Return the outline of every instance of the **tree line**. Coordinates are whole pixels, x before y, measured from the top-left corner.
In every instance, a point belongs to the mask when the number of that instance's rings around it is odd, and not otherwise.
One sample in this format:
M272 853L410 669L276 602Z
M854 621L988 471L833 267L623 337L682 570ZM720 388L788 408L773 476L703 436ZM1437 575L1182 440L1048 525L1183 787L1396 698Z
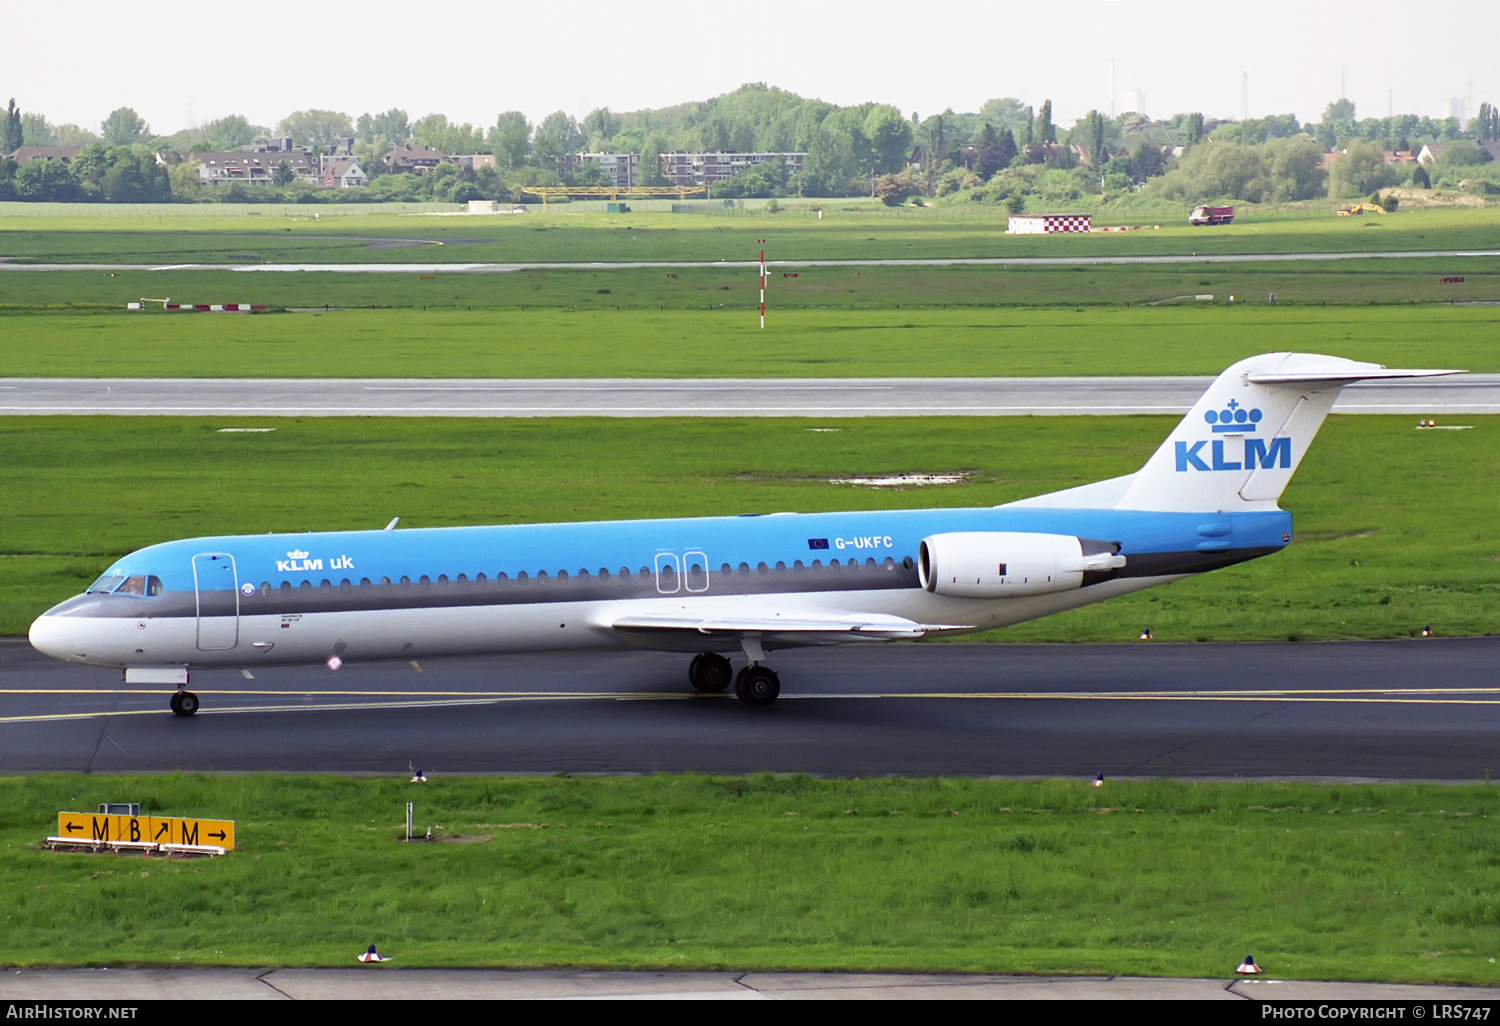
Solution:
M355 199L348 190L322 190L291 180L272 186L202 185L191 163L194 153L228 151L282 137L320 152L348 138L371 184L356 197L371 200L521 199L523 186L604 184L598 167L569 161L570 154L603 151L640 153L641 185L663 184L660 156L673 150L806 153L800 174L789 175L781 162L768 160L715 187L719 197L877 195L894 204L914 195L1024 207L1028 201L1057 202L1094 194L1140 192L1189 203L1218 197L1256 202L1351 196L1396 184L1451 184L1490 174L1488 151L1475 144L1500 137L1500 117L1489 103L1468 124L1413 115L1360 119L1348 99L1331 102L1318 122L1300 123L1293 114L1240 121L1215 120L1193 111L1157 121L1132 111L1113 118L1092 110L1066 129L1055 122L1050 100L1034 108L1012 98L992 99L974 113L904 114L892 106L873 103L842 107L757 83L705 101L622 114L600 107L579 120L560 110L533 124L519 111L506 111L487 127L455 122L436 112L414 120L402 109L358 115L314 109L296 111L269 127L234 114L162 137L128 106L112 111L95 132L19 110L12 99L4 120L0 154L26 146L84 146L69 167L19 167L0 159L0 198L123 201L295 199L309 201ZM493 154L493 167L441 166L432 174L387 173L379 157L395 146L433 147L447 154ZM1423 143L1443 144L1443 156L1432 172L1384 164L1382 151L1415 149ZM1325 170L1324 152L1338 154Z

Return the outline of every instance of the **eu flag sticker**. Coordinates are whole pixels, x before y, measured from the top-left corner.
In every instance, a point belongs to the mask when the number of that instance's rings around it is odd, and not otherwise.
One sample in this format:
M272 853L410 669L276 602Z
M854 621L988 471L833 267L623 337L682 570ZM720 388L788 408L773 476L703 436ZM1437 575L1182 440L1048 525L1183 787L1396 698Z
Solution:
M808 539L809 550L827 550L830 546L827 538Z

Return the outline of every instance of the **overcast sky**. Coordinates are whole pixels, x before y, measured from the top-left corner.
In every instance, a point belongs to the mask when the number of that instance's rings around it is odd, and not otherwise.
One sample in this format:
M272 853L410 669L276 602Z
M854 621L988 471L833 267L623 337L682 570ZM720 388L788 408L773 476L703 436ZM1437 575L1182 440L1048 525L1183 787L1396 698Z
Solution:
M267 127L297 109L324 108L357 115L399 106L414 119L431 112L486 126L503 110L519 109L534 121L559 108L577 116L602 105L619 112L705 99L754 80L842 105L877 100L926 117L946 107L972 112L990 97L1015 96L1032 105L1053 98L1056 120L1066 125L1091 108L1110 112L1110 60L1116 92L1140 88L1153 118L1196 109L1212 117L1240 117L1243 68L1249 68L1249 115L1291 113L1314 121L1340 92L1341 70L1360 116L1385 116L1391 96L1395 111L1446 117L1449 98L1472 94L1470 116L1481 101L1500 101L1500 0L1366 0L1346 2L1263 0L1235 5L1177 0L1088 0L919 4L896 0L649 4L576 0L560 4L442 0L438 3L323 3L264 0L255 4L80 0L55 5L6 2L0 100L14 96L22 110L95 129L113 108L130 105L161 135L236 112Z

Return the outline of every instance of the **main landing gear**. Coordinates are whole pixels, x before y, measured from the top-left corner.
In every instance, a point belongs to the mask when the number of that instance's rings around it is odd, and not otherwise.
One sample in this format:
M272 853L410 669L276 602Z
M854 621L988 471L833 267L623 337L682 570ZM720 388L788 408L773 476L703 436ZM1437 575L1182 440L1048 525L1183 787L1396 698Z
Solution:
M727 689L733 679L733 672L729 659L717 653L706 653L694 656L689 667L689 678L693 687L701 693L722 693Z
M689 666L689 680L695 689L703 693L723 693L733 681L736 698L747 705L755 707L770 706L780 694L780 680L774 671L754 661L734 675L729 659L717 653L704 653L694 657Z
M742 669L735 677L735 692L738 699L751 707L762 707L771 705L779 695L780 691L779 677L775 672L764 666L753 664Z
M200 703L197 695L187 690L180 690L172 695L170 702L171 711L178 716L189 717L193 715L198 711Z

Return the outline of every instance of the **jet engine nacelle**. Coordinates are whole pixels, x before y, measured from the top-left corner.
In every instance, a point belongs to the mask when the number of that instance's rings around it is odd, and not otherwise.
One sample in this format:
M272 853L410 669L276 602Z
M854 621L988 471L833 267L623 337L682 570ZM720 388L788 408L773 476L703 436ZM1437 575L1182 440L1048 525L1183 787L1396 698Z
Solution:
M1011 532L958 532L933 535L921 541L918 552L919 581L925 590L938 595L968 598L997 598L1045 594L1081 588L1085 573L1106 573L1126 565L1117 543L1054 534Z

